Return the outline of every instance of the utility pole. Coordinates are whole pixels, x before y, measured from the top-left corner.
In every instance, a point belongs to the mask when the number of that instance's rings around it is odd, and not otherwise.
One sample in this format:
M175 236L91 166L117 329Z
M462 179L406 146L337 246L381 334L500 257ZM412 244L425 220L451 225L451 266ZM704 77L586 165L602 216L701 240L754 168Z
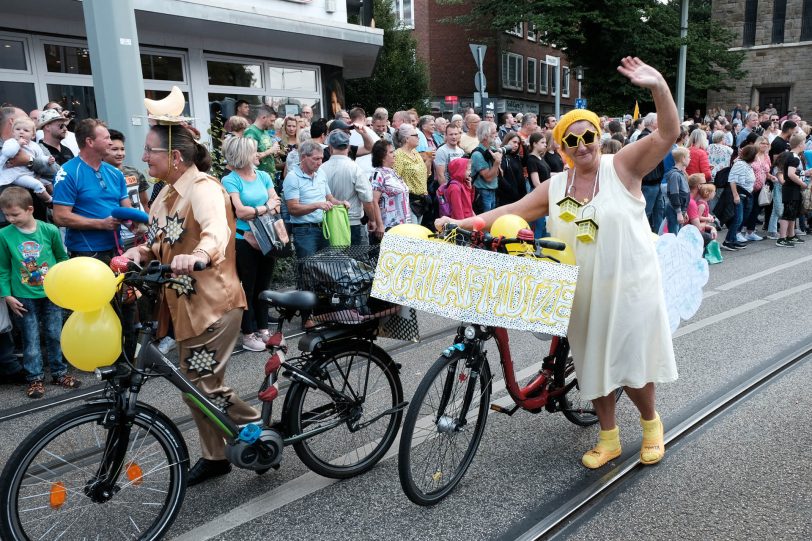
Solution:
M685 118L685 95L686 75L687 53L687 44L686 40L687 36L688 26L689 0L682 0L681 6L680 37L682 42L680 47L676 89L677 93L677 106L680 122Z

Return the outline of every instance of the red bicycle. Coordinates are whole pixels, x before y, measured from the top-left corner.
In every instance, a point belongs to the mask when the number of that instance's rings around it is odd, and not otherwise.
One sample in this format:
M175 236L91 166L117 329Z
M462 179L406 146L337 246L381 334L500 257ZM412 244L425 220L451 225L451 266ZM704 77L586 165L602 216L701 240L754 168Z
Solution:
M570 422L583 427L595 424L598 420L591 403L581 399L567 338L553 337L549 355L545 357L538 373L524 387L517 382L507 329L473 324L460 324L452 346L446 349L424 376L412 400L404 422L399 449L399 477L404 491L411 501L423 506L436 504L449 494L463 478L476 453L486 424L492 387L492 377L485 347L489 340L495 339L507 391L515 404L510 409L491 403L490 409L512 416L519 408L536 414L544 410L563 413ZM533 255L559 261L549 251L563 252L564 243L543 239L534 240L531 230L523 230L513 239L492 236L487 233L463 230L452 225L443 231L442 236L456 235L457 244L506 253L506 245L521 242L535 247ZM623 389L615 391L618 400Z

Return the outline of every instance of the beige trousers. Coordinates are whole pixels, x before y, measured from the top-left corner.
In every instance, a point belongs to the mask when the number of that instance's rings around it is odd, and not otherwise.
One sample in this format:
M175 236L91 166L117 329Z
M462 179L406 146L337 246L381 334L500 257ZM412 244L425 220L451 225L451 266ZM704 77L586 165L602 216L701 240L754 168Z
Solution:
M236 423L241 424L258 421L260 413L240 399L233 390L223 384L227 362L232 353L239 335L243 308L229 311L213 324L201 335L178 342L178 351L180 362L180 369L195 386ZM184 398L190 409L200 435L202 457L211 460L225 459L225 442L222 432L192 403Z

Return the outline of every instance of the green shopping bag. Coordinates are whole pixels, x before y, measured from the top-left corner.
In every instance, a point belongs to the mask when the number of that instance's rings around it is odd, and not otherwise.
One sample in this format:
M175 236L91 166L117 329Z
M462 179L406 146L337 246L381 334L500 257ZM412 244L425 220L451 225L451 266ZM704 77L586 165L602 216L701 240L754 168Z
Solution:
M719 243L715 239L709 242L706 248L704 257L708 262L710 264L717 264L722 262L723 260Z
M331 246L336 247L350 246L351 242L351 231L349 221L347 208L343 205L335 205L328 211L324 211L323 223L323 235L329 242Z

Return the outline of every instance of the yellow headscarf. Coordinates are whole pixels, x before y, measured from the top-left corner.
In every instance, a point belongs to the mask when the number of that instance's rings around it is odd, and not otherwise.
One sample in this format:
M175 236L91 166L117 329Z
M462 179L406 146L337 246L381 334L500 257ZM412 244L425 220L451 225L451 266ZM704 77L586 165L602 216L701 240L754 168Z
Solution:
M596 128L599 138L602 134L600 119L594 112L584 109L573 109L561 117L553 130L552 135L556 143L561 147L562 143L563 137L567 130L573 123L584 120L592 124ZM569 157L563 152L561 152L562 157L570 167L574 166Z

